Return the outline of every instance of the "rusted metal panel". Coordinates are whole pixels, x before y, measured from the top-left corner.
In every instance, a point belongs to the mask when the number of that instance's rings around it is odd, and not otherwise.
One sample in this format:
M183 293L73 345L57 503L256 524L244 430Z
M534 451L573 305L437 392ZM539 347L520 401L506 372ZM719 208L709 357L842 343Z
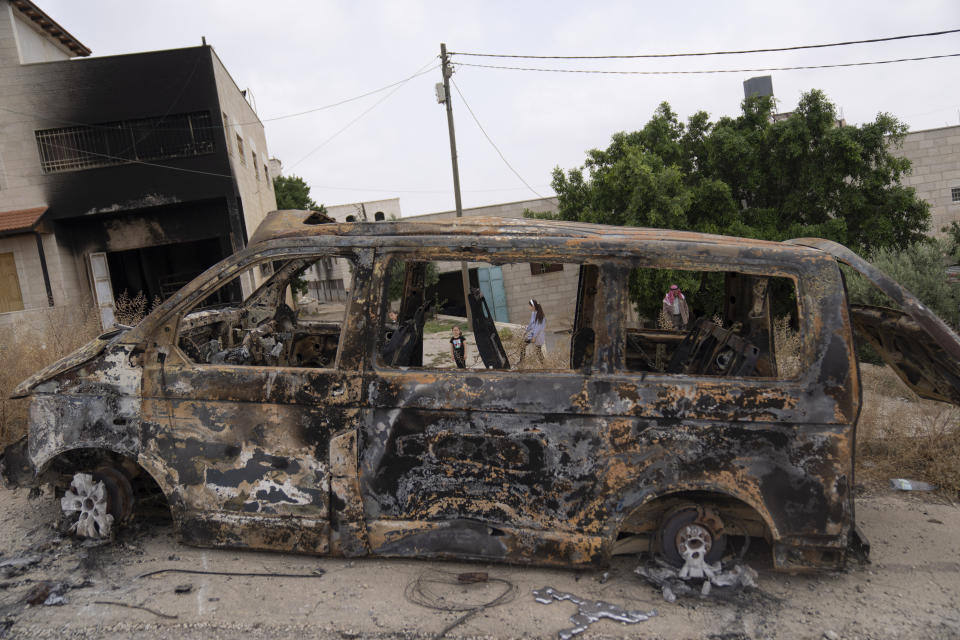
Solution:
M330 466L332 471L331 490L331 500L333 504L331 516L332 524L332 546L336 552L347 557L357 557L369 554L369 542L358 475L357 458L357 432L352 430L338 435L331 439L330 452Z
M893 369L908 387L921 397L960 405L960 358L954 357L942 343L932 339L928 331L912 317L898 310L856 305L851 305L851 314L858 333L865 338Z

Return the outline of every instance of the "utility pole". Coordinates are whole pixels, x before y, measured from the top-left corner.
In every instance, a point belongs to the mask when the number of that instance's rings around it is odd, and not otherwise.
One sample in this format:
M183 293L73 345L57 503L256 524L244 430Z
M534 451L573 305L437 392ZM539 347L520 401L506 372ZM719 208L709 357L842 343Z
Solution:
M462 218L462 206L456 145L449 79L453 72L450 66L445 43L441 43L441 67L443 80L442 87L442 96L438 89L438 101L445 103L448 125L456 211L456 218ZM469 275L466 261L461 261L461 270L463 294L467 321L471 331L473 327L473 317L469 302Z

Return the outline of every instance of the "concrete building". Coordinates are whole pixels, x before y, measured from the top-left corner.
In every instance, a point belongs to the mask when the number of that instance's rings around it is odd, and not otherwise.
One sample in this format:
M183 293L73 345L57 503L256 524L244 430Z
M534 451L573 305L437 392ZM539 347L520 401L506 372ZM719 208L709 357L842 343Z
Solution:
M948 226L953 222L960 222L960 125L912 132L906 136L902 148L893 151L911 160L912 166L912 174L903 180L904 185L915 187L918 197L929 203L931 208L931 235L941 235L942 228Z
M112 323L114 297L124 291L132 296L141 291L149 298L164 297L209 266L242 247L266 213L276 207L263 124L212 48L208 46L88 59L90 51L30 0L0 0L0 203L0 327L57 305L97 304L104 326ZM241 283L244 289L257 285L252 280Z
M321 302L344 302L351 288L351 274L346 260L336 259L325 259L317 263L302 275L307 284L307 296ZM328 215L338 222L352 222L389 220L402 217L399 198L380 200L325 206ZM272 159L270 163L279 168L281 165L279 160Z
M326 205L327 214L339 222L356 221L367 221L371 222L402 217L399 198L393 198L337 205Z

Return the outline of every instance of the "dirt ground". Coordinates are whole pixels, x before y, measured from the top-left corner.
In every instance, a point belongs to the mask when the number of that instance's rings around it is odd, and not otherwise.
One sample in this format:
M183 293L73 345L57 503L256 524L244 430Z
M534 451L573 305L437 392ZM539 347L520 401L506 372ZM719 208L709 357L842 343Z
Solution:
M31 499L27 490L0 490L0 637L23 638L189 638L407 638L434 637L465 613L433 610L409 601L419 593L453 604L477 605L507 592L507 603L481 610L448 633L447 637L509 637L554 638L569 627L578 606L568 601L539 604L532 591L549 586L587 600L601 600L632 610L657 612L652 618L632 625L601 619L579 637L698 638L716 640L751 638L943 639L960 637L960 509L931 497L885 491L857 500L857 521L872 543L872 563L837 575L789 576L771 572L768 547L754 543L746 561L759 572L759 588L723 597L682 597L671 604L633 572L640 562L635 556L617 557L609 570L576 571L428 561L372 559L349 560L297 555L192 548L176 542L169 518L159 509L133 520L111 545L91 546L60 536L52 525L58 506L49 492ZM492 580L485 584L451 586L441 581L451 573L486 571ZM160 569L302 575L306 578L168 573L139 577ZM48 604L26 605L31 595L45 599L44 581L68 585L59 604L56 587ZM16 567L18 559L36 564Z

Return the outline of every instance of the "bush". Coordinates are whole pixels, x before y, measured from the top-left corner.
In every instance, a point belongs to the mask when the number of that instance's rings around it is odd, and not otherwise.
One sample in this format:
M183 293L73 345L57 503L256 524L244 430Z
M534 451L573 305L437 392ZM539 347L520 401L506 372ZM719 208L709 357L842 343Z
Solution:
M890 249L880 249L870 254L867 258L872 264L909 290L942 319L955 329L960 328L960 285L946 280L945 261L951 248L947 242L942 240L927 240L914 243L902 250ZM848 268L844 268L850 300L854 303L897 308L895 303L861 275Z
M140 290L135 297L131 298L125 289L116 299L114 304L115 310L115 318L117 323L128 326L135 326L148 314L161 304L160 297L155 297L152 303L148 306L147 296Z

